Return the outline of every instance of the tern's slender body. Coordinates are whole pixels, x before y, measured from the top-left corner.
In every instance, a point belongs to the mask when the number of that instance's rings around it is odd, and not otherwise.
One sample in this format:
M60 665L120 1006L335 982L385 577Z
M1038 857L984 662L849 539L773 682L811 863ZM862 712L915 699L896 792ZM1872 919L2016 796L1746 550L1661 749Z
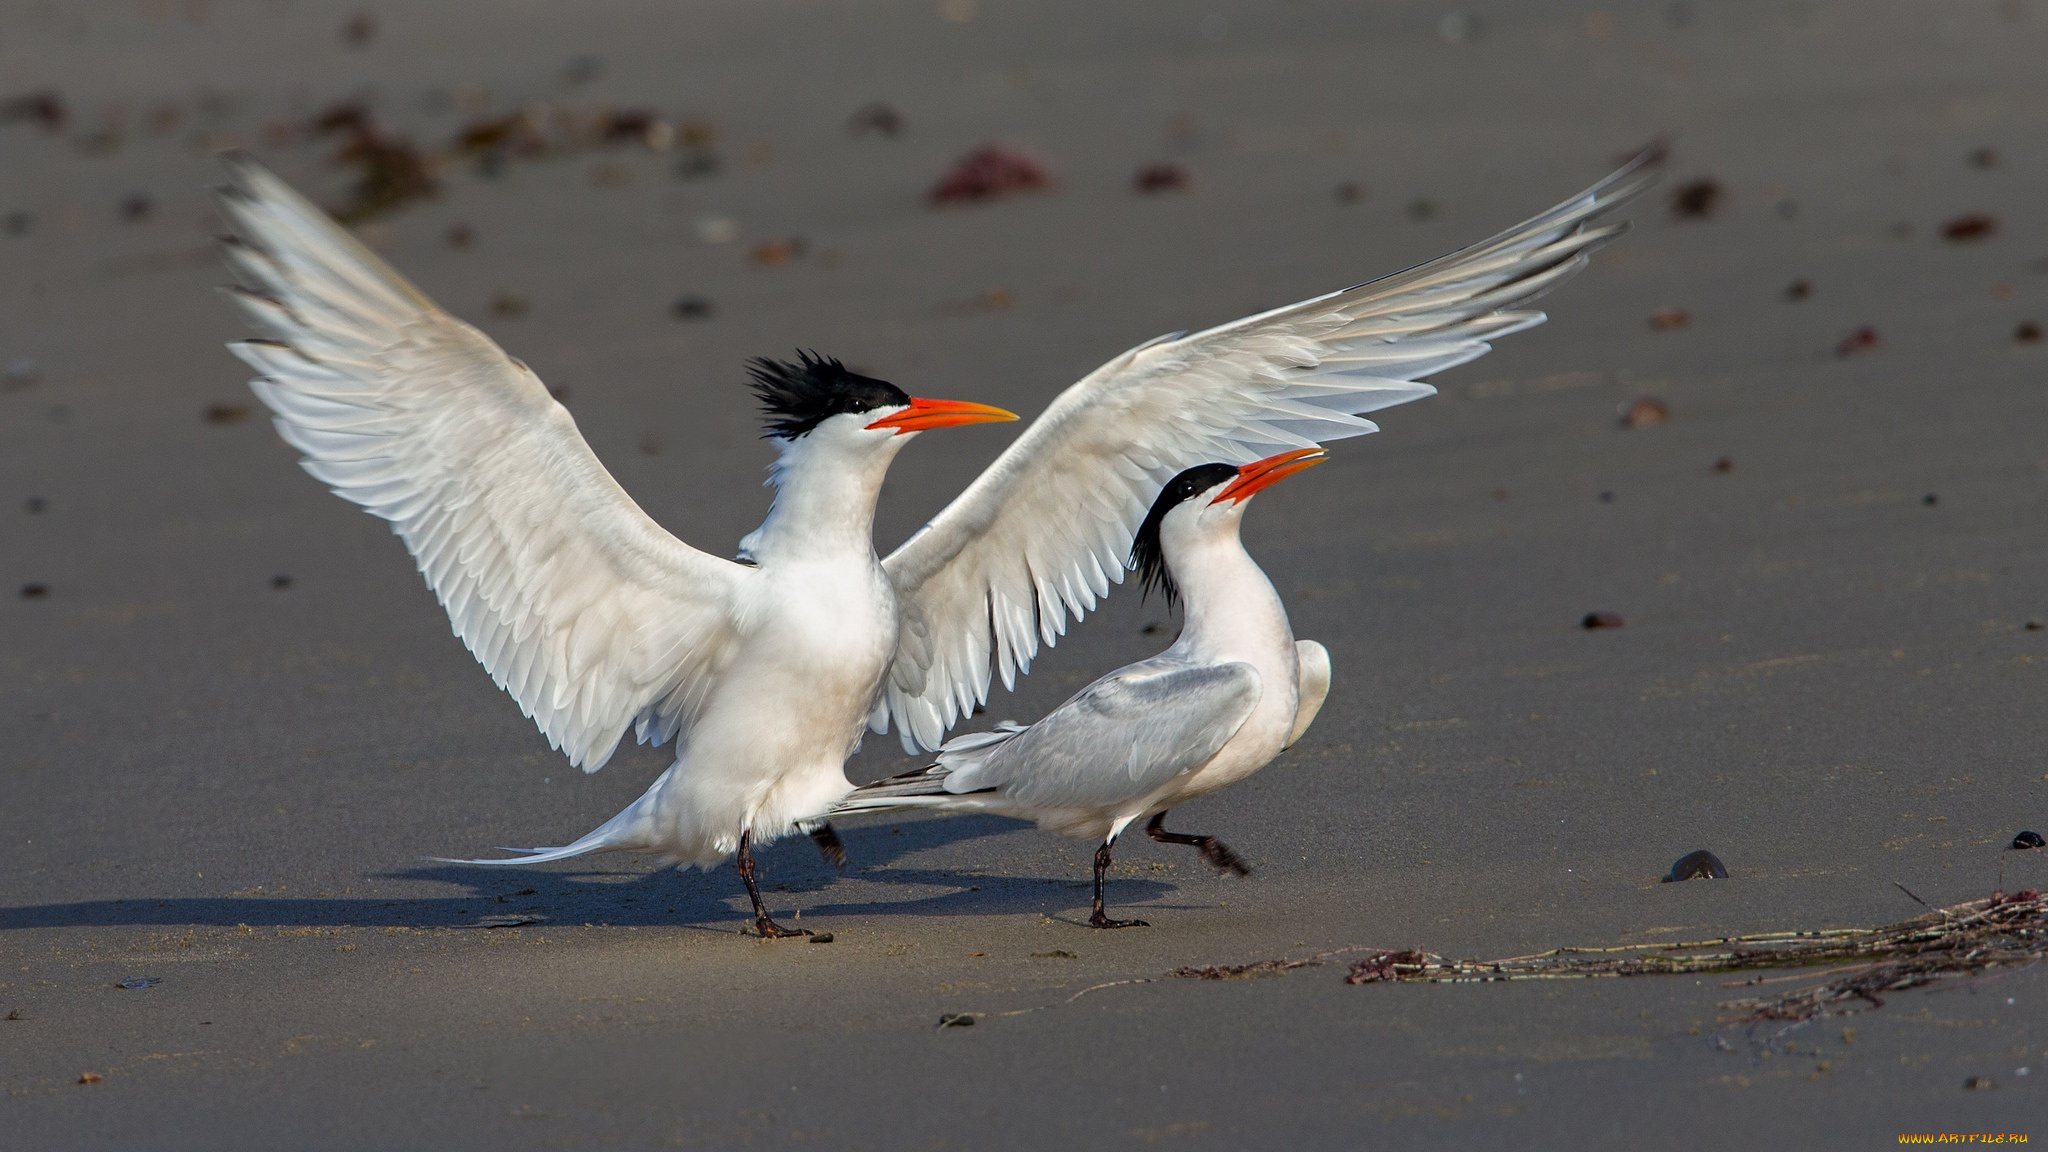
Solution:
M470 650L556 747L587 772L601 767L629 731L644 743L677 742L676 762L628 810L570 845L493 863L539 862L605 849L634 849L705 867L736 854L762 933L780 934L760 902L750 847L800 827L836 851L823 815L850 788L840 766L862 731L897 729L908 749L936 749L1000 678L1006 686L1110 589L1153 498L1174 474L1204 460L1244 461L1377 430L1362 414L1432 394L1421 378L1485 354L1490 339L1542 323L1543 314L1515 308L1585 265L1589 252L1623 229L1598 219L1644 186L1633 165L1490 240L1390 277L1194 333L1157 338L1116 357L1067 390L952 504L886 558L877 559L869 533L883 474L910 432L1013 416L984 406L921 399L808 354L796 365L757 360L756 381L778 450L775 509L732 562L696 550L658 526L615 482L535 375L474 328L455 320L273 175L237 157L223 208L238 233L227 253L246 284L235 295L267 337L234 346L262 375L253 385L309 472L393 526Z
M1103 912L1102 884L1116 838L1133 822L1148 817L1154 839L1195 845L1217 867L1249 871L1237 857L1212 837L1167 833L1162 815L1176 805L1218 790L1261 770L1308 728L1327 693L1331 666L1321 644L1295 640L1283 604L1268 578L1242 546L1240 528L1246 500L1259 489L1325 458L1316 450L1290 452L1240 468L1219 463L1190 469L1165 486L1139 536L1131 565L1186 605L1182 632L1168 650L1100 678L1034 725L960 737L947 743L933 767L857 789L834 809L837 814L919 807L954 812L988 812L1029 819L1064 837L1102 840L1095 858L1094 926L1119 928L1144 922L1110 920Z
M295 193L257 166L239 161L223 206L241 234L227 250L248 284L235 295L269 338L233 345L263 375L253 386L314 476L393 524L472 652L572 762L595 771L631 728L644 741L677 740L677 760L631 807L573 844L491 863L538 862L618 847L707 867L736 854L763 935L789 935L768 917L755 881L751 847L821 813L850 788L841 768L871 717L901 637L897 594L871 544L873 511L888 465L913 432L1014 416L986 406L919 399L808 353L794 364L757 360L753 375L779 450L774 508L732 562L701 553L666 533L625 496L576 432L573 420L525 366L437 307Z
M527 855L563 858L602 848L634 848L707 868L737 852L739 834L759 827L765 840L826 809L850 787L841 768L862 735L898 640L897 599L871 543L871 523L883 473L902 439L893 435L866 451L857 441L874 437L856 421L821 428L785 445L775 476L779 494L770 515L745 542L745 555L756 565L733 603L732 649L673 765L630 807L589 835L563 848Z

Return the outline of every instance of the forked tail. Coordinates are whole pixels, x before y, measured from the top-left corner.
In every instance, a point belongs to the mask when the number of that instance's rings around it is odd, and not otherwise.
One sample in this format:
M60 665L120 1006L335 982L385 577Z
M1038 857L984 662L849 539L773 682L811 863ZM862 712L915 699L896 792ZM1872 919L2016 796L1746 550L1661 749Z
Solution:
M857 789L836 804L829 813L834 816L864 812L884 811L943 805L955 797L945 789L945 780L951 771L944 766L935 764L931 767L874 782Z
M1006 721L993 731L968 734L949 740L939 752L937 761L929 767L880 780L856 789L832 808L830 815L952 806L968 795L974 795L987 789L959 789L956 774L977 766L995 750L1025 728Z

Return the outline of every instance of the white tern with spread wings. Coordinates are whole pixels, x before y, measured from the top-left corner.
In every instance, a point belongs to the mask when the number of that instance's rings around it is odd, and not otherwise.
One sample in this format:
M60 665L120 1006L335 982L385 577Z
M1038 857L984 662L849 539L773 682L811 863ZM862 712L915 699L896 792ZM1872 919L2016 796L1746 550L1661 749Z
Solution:
M862 731L896 725L907 748L936 748L1000 677L1007 686L1123 576L1122 562L1155 495L1180 470L1207 461L1239 462L1377 430L1362 414L1432 394L1420 378L1485 354L1489 340L1544 320L1519 306L1583 266L1590 251L1626 227L1597 219L1644 187L1637 163L1496 238L1394 276L1193 334L1156 339L1119 356L1068 389L964 493L886 559L877 559L870 530L883 475L909 432L1011 417L997 408L915 398L822 357L754 362L755 386L773 420L775 506L734 563L697 551L662 529L618 486L535 375L476 329L448 315L298 194L251 160L232 158L222 206L238 234L226 248L245 285L232 292L265 336L232 345L262 376L252 385L315 478L393 525L472 653L573 764L595 772L629 730L648 744L676 740L676 760L632 806L575 843L490 863L534 863L609 849L639 850L705 868L736 854L763 934L781 934L758 899L751 848L802 826L832 845L823 814L852 788L842 770Z

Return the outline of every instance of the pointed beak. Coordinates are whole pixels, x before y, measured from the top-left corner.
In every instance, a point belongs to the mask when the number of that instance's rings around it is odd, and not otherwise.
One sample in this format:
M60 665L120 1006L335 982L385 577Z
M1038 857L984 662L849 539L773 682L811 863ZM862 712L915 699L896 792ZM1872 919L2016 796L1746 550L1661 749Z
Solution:
M1278 454L1240 467L1238 478L1227 485L1210 503L1215 504L1229 500L1240 502L1287 477L1328 460L1327 452L1319 448L1308 448Z
M987 405L959 401L912 398L907 408L900 412L878 420L866 426L868 430L893 429L898 435L945 427L991 422L1013 421L1019 419L1014 413Z

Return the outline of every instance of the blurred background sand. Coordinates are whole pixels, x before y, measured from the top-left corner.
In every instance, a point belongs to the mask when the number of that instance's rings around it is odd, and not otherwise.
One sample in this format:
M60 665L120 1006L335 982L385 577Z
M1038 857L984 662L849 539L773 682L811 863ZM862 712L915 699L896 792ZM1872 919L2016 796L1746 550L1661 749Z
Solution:
M2040 3L1471 3L352 4L153 1L13 4L0 17L0 1012L0 1143L19 1148L1034 1147L1493 1147L1893 1143L1898 1131L2026 1131L2048 1074L2048 979L2026 970L1790 1030L1716 1026L1717 980L1347 988L1340 961L1266 980L1091 985L1364 944L1496 957L1563 945L1891 922L1938 904L2048 881L2042 854L2005 851L2015 831L2048 825L2047 613L2048 6ZM812 346L918 392L1039 411L1065 385L1129 345L1368 279L1467 244L1556 202L1661 137L1668 179L1629 213L1637 229L1544 303L1551 316L1258 504L1245 533L1305 635L1331 648L1337 686L1305 741L1254 780L1176 814L1177 827L1221 835L1259 868L1248 881L1215 879L1186 851L1127 841L1111 897L1154 927L1112 934L1086 929L1087 848L1000 820L872 822L845 830L853 867L835 877L799 839L765 854L772 906L836 937L827 947L744 938L733 873L677 874L622 856L508 875L423 861L579 835L637 795L666 759L640 748L591 778L570 770L471 662L389 533L306 478L252 406L210 239L216 150L242 146L326 204L368 206L361 233L439 302L481 326L558 390L603 460L653 516L699 547L728 551L768 505L743 359ZM1164 610L1120 592L984 717L1032 719L1100 672L1163 646ZM960 490L1016 426L922 437L891 475L877 540L888 548ZM993 141L1036 157L1050 190L943 208L925 196L960 156ZM357 143L414 150L434 196L364 205L347 123ZM1658 886L1672 859L1700 847L1728 862L1729 881ZM856 757L859 780L908 766L888 737ZM940 1030L940 1014L1029 1011Z

